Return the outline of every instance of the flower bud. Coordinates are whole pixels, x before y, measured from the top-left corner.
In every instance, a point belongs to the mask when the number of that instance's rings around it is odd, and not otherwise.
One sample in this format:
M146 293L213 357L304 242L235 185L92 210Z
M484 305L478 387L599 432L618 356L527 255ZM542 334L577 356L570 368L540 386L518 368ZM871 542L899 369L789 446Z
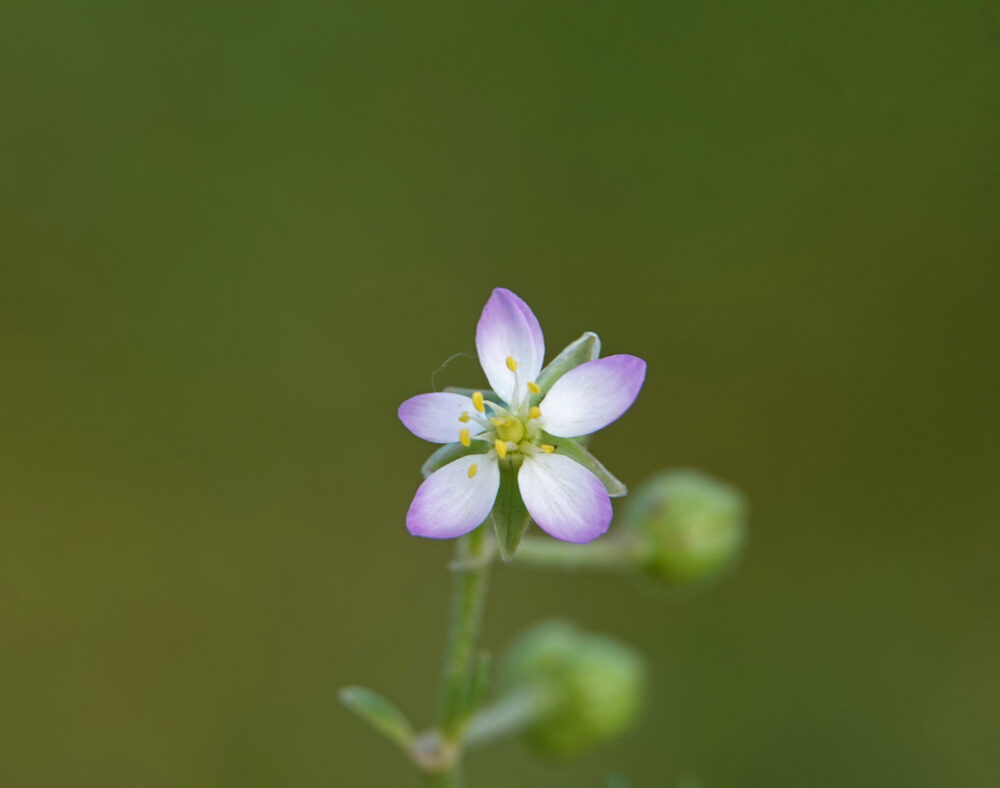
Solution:
M521 636L509 651L505 662L504 683L509 691L535 690L545 699L535 720L526 730L525 739L541 752L558 755L572 755L620 734L633 722L639 710L645 679L645 670L641 658L630 648L606 637L580 632L568 623L556 621L537 625Z
M646 481L629 501L624 517L626 523L642 545L642 567L649 575L672 586L690 586L703 583L719 575L734 564L741 552L746 533L746 506L744 498L735 488L692 470L665 471Z

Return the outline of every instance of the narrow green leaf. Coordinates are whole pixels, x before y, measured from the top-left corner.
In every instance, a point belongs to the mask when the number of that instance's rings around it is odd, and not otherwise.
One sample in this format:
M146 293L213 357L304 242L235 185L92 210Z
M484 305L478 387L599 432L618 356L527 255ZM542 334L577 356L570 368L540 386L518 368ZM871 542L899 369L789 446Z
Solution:
M466 447L459 442L445 444L438 448L424 463L420 469L425 479L437 470L455 460L467 455L486 452L489 447L484 441L472 441L470 446Z
M517 466L508 462L501 465L500 484L499 489L492 513L495 531L502 561L508 562L512 559L530 518L520 494L517 482Z
M415 735L412 726L402 713L390 702L371 690L356 686L350 686L340 689L339 698L342 704L371 726L375 730L407 751L409 751Z
M546 440L556 447L556 453L564 455L574 460L595 474L605 486L610 497L621 497L627 495L627 487L609 471L575 439L559 438L545 434Z
M561 351L541 372L535 381L541 392L533 396L533 401L540 401L555 382L560 377L573 368L583 363L597 359L600 353L601 343L598 335L592 332L585 332L584 334Z

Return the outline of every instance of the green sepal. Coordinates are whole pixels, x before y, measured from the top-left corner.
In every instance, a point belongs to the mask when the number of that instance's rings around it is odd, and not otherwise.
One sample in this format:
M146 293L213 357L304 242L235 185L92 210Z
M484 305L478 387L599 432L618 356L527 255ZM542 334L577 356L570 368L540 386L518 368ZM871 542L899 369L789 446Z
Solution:
M530 519L518 487L517 474L520 464L509 459L502 462L500 468L500 485L492 513L492 517L500 554L503 561L508 562L512 559Z
M503 401L494 391L486 389L477 389L473 388L448 386L444 388L443 392L457 394L470 397L477 391L482 394L485 401L501 405Z
M570 370L586 362L596 360L599 356L601 348L601 341L597 334L589 331L584 334L561 351L540 373L535 382L540 391L532 397L534 403L540 401L555 382L559 378Z
M367 688L356 686L349 686L341 689L338 694L339 699L342 704L371 726L376 731L395 743L405 751L409 751L415 737L414 728L398 708L382 696Z
M564 455L577 462L598 477L604 485L610 497L624 497L628 491L626 485L618 479L598 460L583 447L577 439L560 438L543 433L546 441L556 447L556 453Z
M421 468L422 475L426 478L442 467L464 456L485 453L489 447L485 442L473 440L468 448L459 442L445 444L438 448L424 463Z

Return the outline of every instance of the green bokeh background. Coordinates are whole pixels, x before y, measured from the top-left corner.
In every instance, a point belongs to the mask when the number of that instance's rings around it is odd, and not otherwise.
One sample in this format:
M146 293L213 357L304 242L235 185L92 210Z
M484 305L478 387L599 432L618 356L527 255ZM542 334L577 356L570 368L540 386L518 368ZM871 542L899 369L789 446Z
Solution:
M495 573L483 641L499 650L531 621L556 614L630 642L648 655L652 681L645 717L630 737L572 765L537 764L513 741L469 760L471 786L601 787L614 770L630 775L634 788L673 786L681 775L699 775L705 787L995 786L1000 772L1000 643L997 312L1000 175L1000 22L996 5L980 1L506 3L6 2L0 8L0 666L0 782L5 786L418 786L403 759L335 704L336 687L356 681L386 692L421 724L430 718L443 639L449 545L408 537L402 519L429 446L407 434L394 417L399 400L430 388L430 373L453 353L472 350L476 317L492 286L510 286L535 308L553 352L587 328L601 333L606 349L647 358L650 376L635 408L594 444L599 456L630 485L666 466L699 466L743 489L753 504L751 544L740 569L711 592L679 604L615 577L542 574L506 566ZM475 362L462 358L437 383L480 383Z

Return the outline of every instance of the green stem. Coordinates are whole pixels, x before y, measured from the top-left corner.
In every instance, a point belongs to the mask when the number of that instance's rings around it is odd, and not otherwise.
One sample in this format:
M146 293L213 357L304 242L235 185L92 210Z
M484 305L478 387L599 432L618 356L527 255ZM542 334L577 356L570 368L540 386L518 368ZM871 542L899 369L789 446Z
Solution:
M429 775L428 779L428 783L431 788L461 788L461 779L459 766L457 765L447 771Z
M545 538L524 537L514 559L514 565L570 570L581 569L606 570L622 570L634 567L642 560L642 548L636 541L630 538L608 539L603 541L581 545L567 543Z
M447 741L457 742L469 711L468 705L476 640L484 606L488 569L492 559L487 526L481 526L459 540L452 570L454 574L452 588L451 617L442 682L442 707L440 720L441 730ZM437 782L439 786L458 786L458 776L445 774L440 777L454 782Z

